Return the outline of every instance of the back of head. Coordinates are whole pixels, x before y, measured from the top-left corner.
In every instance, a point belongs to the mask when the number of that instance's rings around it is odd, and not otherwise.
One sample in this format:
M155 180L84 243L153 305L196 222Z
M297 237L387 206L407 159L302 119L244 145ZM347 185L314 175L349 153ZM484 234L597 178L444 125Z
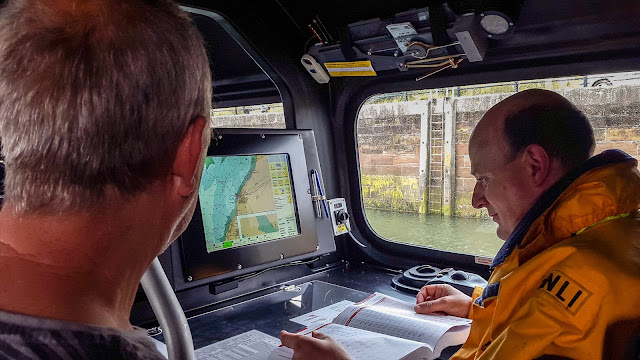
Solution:
M507 141L510 147L512 159L518 155L528 146L534 144L540 145L550 157L559 160L567 172L592 156L595 145L593 130L587 118L566 99L555 92L545 90L535 89L524 91L514 95L506 100L517 104L505 117L503 130Z
M126 197L145 190L149 184L167 174L178 145L192 120L200 116L208 118L211 105L211 79L208 61L201 36L186 14L170 1L106 0L56 0L9 0L0 10L0 134L6 166L5 203L21 213L39 211L60 213L88 209L100 202L111 188Z

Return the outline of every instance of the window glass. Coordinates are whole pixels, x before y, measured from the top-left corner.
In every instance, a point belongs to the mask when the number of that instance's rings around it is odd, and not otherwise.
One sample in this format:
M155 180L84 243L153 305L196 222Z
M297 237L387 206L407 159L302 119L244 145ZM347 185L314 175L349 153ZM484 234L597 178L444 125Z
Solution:
M270 104L266 104L213 109L211 112L212 124L213 128L269 128L282 129L286 128L282 103L274 103Z
M556 91L570 100L590 119L596 138L596 154L607 149L618 148L639 159L640 127L640 72L623 73L594 75L510 82L384 94L371 97L362 106L357 119L357 137L360 167L362 194L366 217L373 230L385 239L430 247L442 250L493 257L504 242L495 235L496 226L488 216L485 209L474 209L470 203L475 181L471 173L467 146L472 130L486 110L515 92L533 88L541 88Z

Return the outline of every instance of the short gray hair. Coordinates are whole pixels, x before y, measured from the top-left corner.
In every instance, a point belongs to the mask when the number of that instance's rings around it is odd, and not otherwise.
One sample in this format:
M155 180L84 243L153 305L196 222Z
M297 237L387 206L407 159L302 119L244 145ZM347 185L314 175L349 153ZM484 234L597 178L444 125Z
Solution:
M180 142L193 120L200 116L210 119L211 97L211 78L208 59L201 36L188 16L170 1L98 0L87 2L68 2L68 8L60 8L62 2L30 0L9 0L0 10L0 140L6 165L5 205L13 204L18 212L72 212L90 208L102 200L107 189L114 188L125 197L144 191L150 183L167 174Z

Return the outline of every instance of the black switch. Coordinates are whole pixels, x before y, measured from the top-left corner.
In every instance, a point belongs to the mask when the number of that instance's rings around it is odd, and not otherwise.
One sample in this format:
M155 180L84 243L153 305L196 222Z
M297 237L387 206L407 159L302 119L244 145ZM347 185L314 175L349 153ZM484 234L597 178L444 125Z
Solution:
M348 219L349 221L349 215L346 211L342 210L338 210L340 211L336 211L335 214L336 222L339 224L345 223Z

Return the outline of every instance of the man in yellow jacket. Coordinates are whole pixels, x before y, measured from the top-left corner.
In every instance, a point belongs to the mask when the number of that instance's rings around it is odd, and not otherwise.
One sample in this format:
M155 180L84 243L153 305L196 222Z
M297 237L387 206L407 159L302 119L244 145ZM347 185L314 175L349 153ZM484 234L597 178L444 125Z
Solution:
M469 147L472 171L477 180L473 196L473 207L484 208L498 225L497 235L506 241L494 259L488 286L469 297L448 286L425 286L418 295L416 311L422 313L443 312L473 319L470 337L453 359L532 359L544 356L575 359L624 358L631 356L635 337L640 329L640 178L635 159L620 151L613 150L591 157L594 145L592 130L586 118L561 96L549 91L533 90L515 94L489 110L478 124L470 140Z
M506 242L494 259L492 275L486 288L477 288L471 298L448 285L425 286L418 295L415 310L420 313L445 313L473 319L469 339L451 359L533 359L542 357L580 359L618 359L632 356L634 340L640 330L640 175L635 159L620 151L611 150L592 157L595 145L592 129L587 119L567 100L553 91L529 90L515 94L496 105L485 114L473 132L469 145L472 172L477 180L473 196L473 207L484 208L498 225L497 235ZM345 351L331 338L318 333L312 338L282 332L281 339L284 345L293 348L300 359L349 359Z

